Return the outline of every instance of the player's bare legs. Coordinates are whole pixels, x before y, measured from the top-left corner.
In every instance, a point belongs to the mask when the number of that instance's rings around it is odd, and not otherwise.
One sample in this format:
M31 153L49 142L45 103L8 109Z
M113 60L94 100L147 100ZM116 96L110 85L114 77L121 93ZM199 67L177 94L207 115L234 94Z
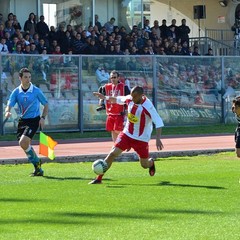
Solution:
M112 163L115 159L117 157L123 152L120 148L114 147L113 148L106 158L104 160L107 164L108 165L108 169L111 167Z
M29 147L31 143L31 139L28 137L24 135L22 135L19 141L19 144L21 148L25 151L26 151L28 147Z
M155 172L155 167L154 160L151 158L140 158L139 161L140 159L140 163L141 165L144 169L149 168L149 174L150 176L154 176Z
M104 160L107 164L109 170L110 166L111 168L112 163L115 159L117 157L124 151L119 148L115 147L113 147L111 151L108 155ZM103 181L102 180L103 175L99 175L92 181L88 183L91 184L99 184Z
M111 134L113 142L115 142L117 138L118 134L119 136L120 131L111 131Z
M24 135L22 135L19 141L19 144L22 149L23 149L27 156L29 161L34 165L35 171L30 175L33 176L43 176L43 170L41 168L41 162L34 150L32 146L31 145L31 139L28 137Z

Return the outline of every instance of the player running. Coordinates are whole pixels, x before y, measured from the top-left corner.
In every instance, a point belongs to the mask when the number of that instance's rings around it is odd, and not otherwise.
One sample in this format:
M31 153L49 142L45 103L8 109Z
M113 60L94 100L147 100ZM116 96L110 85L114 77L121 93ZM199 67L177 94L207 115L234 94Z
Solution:
M93 94L101 99L105 99L120 104L127 104L128 108L128 112L127 121L125 126L123 130L118 136L116 140L113 148L108 155L104 160L109 168L116 157L118 157L121 153L127 149L133 148L139 156L140 165L144 168L148 168L150 176L154 176L155 172L155 166L153 158L149 158L149 142L151 137L152 129L153 128L152 123L154 123L156 127L156 146L158 150L163 150L163 145L160 138L161 136L161 130L164 125L162 120L152 103L143 93L143 88L139 86L135 86L131 91L131 95L114 97L105 96L101 93L95 92ZM102 179L103 175L99 175L93 180L88 184L97 184L102 183Z
M43 128L45 118L48 112L48 102L42 91L31 83L31 72L26 68L22 68L19 72L19 79L21 82L20 86L14 89L9 98L5 112L5 117L8 118L11 116L11 109L17 102L21 115L18 122L17 137L19 144L26 154L29 161L33 164L35 169L31 176L43 176L43 171L41 167L41 161L36 154L31 144L32 139L39 127ZM40 116L40 103L44 106L41 117Z

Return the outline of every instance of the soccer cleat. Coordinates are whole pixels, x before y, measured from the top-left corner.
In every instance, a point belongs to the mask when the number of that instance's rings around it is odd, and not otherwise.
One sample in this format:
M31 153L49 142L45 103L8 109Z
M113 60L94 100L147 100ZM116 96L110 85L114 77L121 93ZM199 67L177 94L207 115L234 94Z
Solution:
M102 182L103 181L99 180L97 178L88 183L89 184L101 184Z
M31 174L30 176L34 177L37 176L43 176L44 175L44 171L40 168L41 169L34 169L36 170L32 173Z
M154 159L152 158L148 159L150 160L154 163L153 164L149 169L149 174L150 176L154 176L155 174L156 169L155 168Z
M44 172L41 167L41 160L39 160L39 162L34 165L35 170L34 171L31 175L32 176L43 176L44 174Z

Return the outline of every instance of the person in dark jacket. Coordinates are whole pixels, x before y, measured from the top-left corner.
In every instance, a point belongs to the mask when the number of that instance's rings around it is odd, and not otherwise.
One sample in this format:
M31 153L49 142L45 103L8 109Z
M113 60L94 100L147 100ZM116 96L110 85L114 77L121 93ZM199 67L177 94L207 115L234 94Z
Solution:
M31 37L33 36L36 31L36 26L35 15L34 13L30 13L29 16L28 20L25 21L24 27L24 31L29 33Z
M46 41L48 42L49 27L48 26L45 22L44 20L45 20L44 16L42 15L40 16L40 20L36 25L36 30L39 35L39 37L44 39L46 43Z
M181 24L178 28L178 32L177 35L178 39L181 39L181 43L185 42L186 40L189 46L189 37L190 29L186 24L186 19L182 19L182 26Z

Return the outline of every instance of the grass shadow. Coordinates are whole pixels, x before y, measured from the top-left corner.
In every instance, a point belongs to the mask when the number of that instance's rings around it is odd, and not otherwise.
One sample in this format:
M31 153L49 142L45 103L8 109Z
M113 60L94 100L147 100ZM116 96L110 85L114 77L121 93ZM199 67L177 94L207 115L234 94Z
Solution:
M201 185L185 184L180 184L172 183L169 181L163 181L158 184L160 186L164 186L179 187L185 187L200 188L214 189L219 190L223 190L227 188L217 186L213 186Z
M13 202L19 203L24 202L22 203L27 202L34 202L47 201L44 199L45 200L41 199L26 199L28 198L24 199L12 198L0 198L0 202L5 203L3 202L8 202L6 203L10 202L15 203Z
M71 225L77 225L82 224L84 225L89 224L85 221L81 221L74 219L52 219L40 218L38 219L0 219L0 225L5 225L22 224L30 224L28 223L34 224L38 224L47 225L45 224L52 225L64 225L62 226Z
M51 180L57 180L61 181L68 180L90 180L88 181L92 180L92 178L88 178L76 177L62 177L48 176L43 176L43 178Z
M110 188L124 188L124 186L120 184L121 185L108 185L105 187Z
M148 212L153 213L158 213L165 214L163 213L170 214L187 214L206 215L210 215L217 214L215 215L222 214L226 214L226 213L219 211L207 211L195 209L151 209L153 210L148 210Z
M179 187L184 187L201 188L205 188L209 189L222 190L226 189L226 188L218 186L213 186L201 185L183 184L178 184L172 183L168 181L163 181L159 183L121 183L112 185L108 185L107 187L112 188L123 188L125 186L155 186L159 187L162 186Z
M120 184L116 184L106 185L106 187L111 188L124 188L128 186L143 186L147 187L152 186L160 186L157 184L151 184L145 183L141 184L137 183L136 184L132 183L131 184L125 183L118 183Z
M47 176L43 176L43 178L51 180L57 180L61 181L68 180L78 180L76 181L80 180L83 181L81 180L86 180L90 181L94 179L93 178L77 177L63 177ZM114 180L107 178L105 178L104 181L114 181Z
M116 212L118 213L114 213L98 212L94 213L84 212L60 212L55 214L58 216L63 217L76 218L80 218L95 219L100 217L101 218L112 219L116 218L117 219L121 218L122 219L159 219L159 216L153 216L152 214L148 215L140 213L141 214L134 214L130 213L128 214L122 213Z

